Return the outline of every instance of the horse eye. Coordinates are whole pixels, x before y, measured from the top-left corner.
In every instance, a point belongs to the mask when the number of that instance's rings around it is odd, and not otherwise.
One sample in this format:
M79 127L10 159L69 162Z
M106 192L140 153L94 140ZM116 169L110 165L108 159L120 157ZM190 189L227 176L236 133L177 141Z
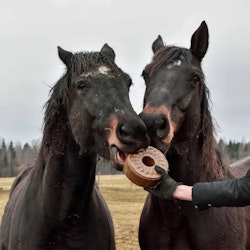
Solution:
M200 82L200 78L198 76L194 76L192 80L195 85L199 84Z
M83 89L87 87L87 82L81 79L82 80L78 80L75 84L78 89Z

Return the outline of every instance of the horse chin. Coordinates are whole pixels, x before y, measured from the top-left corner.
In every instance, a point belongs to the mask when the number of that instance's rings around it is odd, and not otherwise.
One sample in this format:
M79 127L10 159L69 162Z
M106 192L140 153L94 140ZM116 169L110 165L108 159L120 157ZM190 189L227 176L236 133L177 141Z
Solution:
M127 154L119 149L116 145L111 145L110 148L110 161L112 165L115 169L119 171L123 171L123 168Z

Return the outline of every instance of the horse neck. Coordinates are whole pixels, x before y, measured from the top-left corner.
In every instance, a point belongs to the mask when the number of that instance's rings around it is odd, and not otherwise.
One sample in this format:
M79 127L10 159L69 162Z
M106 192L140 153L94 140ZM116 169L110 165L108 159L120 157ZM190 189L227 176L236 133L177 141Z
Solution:
M225 178L225 175L227 175L228 168L223 162L216 151L215 145L207 145L208 141L204 142L205 138L201 135L185 141L178 142L173 142L170 150L167 156L169 163L171 176L177 180L189 185L193 185L195 183L200 181L204 181L219 180ZM211 144L215 144L215 139L208 142Z
M42 191L43 203L44 203L47 216L59 219L57 220L63 220L71 210L75 208L71 206L80 207L78 206L84 207L88 202L89 196L93 191L95 179L96 159L96 153L85 153L84 155L80 155L80 148L73 139L70 133L65 133L64 139L60 138L61 142L64 141L64 144L59 144L59 140L51 140L51 144L47 145L44 142L41 147L38 163L40 165L39 172L42 173Z
M171 176L177 181L190 185L198 181L203 177L200 175L202 167L202 156L201 158L202 151L200 147L198 147L198 144L193 140L175 143L177 142L173 142L171 147L167 155L167 158L169 163Z

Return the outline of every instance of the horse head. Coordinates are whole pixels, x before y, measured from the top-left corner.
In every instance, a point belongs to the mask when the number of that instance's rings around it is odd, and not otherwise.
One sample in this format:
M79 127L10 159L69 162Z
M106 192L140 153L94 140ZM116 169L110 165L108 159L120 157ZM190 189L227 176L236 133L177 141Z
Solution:
M207 89L204 84L204 75L201 68L201 62L206 53L208 46L208 29L206 23L202 22L200 26L192 36L190 49L183 48L175 46L165 46L160 35L151 46L154 53L151 63L146 66L142 74L146 84L146 88L144 98L144 108L140 115L146 125L151 141L152 145L158 148L165 154L173 141L177 142L186 140L197 135L197 130L200 129L201 123L202 102L205 97Z
M93 153L97 153L110 160L115 168L121 170L127 153L132 153L148 146L149 142L145 125L133 109L129 100L129 89L132 83L132 79L115 64L115 53L112 48L105 44L99 52L80 52L74 54L59 47L58 50L59 57L66 66L66 72L53 88L51 97L47 104L47 109L45 119L45 134L48 134L47 138L51 143L54 137L58 142L58 133L63 130L67 132L69 137L78 145L80 154L81 155ZM53 134L47 132L52 131L52 122L59 130L53 129ZM62 120L62 113L66 114ZM65 150L62 147L61 151ZM48 131L46 132L46 126Z

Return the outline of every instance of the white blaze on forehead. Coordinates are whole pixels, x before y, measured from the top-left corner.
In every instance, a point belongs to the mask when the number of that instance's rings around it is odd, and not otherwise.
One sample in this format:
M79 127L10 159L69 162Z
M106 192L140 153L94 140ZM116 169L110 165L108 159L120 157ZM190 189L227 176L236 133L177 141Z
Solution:
M169 66L166 67L171 68L174 66L180 66L182 62L181 60L177 60L173 62L167 65Z
M173 65L180 66L181 64L181 60L178 60L174 62Z
M98 69L99 73L107 75L110 71L110 67L109 69L108 67L103 65L104 66L100 66Z
M85 76L83 77L94 76L101 74L108 75L111 70L106 66L103 65L101 66L96 69L92 71L86 72L81 75Z

